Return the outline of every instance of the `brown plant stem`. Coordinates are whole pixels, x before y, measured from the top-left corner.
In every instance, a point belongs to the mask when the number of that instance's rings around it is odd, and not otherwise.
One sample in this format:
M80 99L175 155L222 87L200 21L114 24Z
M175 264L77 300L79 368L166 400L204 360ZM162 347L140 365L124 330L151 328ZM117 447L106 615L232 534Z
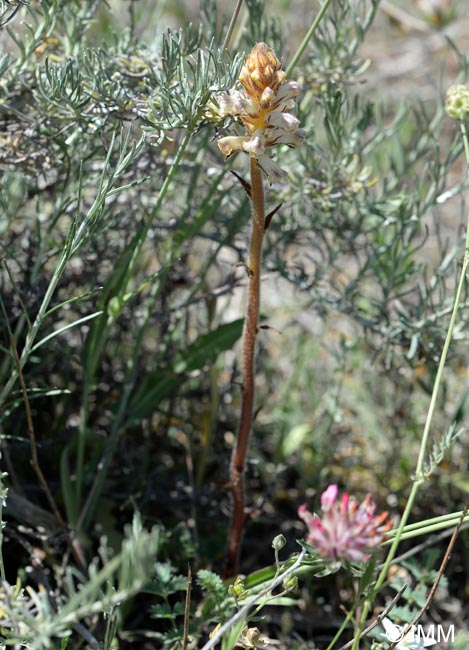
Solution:
M184 623L182 645L182 650L187 650L188 645L189 641L189 634L190 612L190 607L192 584L192 571L189 565L188 570L186 589L186 595L184 617Z
M15 340L12 334L10 334L10 343L12 348L17 370L25 408L27 427L31 453L31 464L38 480L44 492L50 507L60 527L66 531L67 525L62 517L39 464L36 441L29 401L26 386L25 384Z
M251 196L253 217L248 267L248 301L243 333L242 370L242 400L239 430L230 465L230 481L233 504L233 511L228 541L228 547L225 560L225 577L232 577L237 571L240 551L245 524L245 503L244 472L252 425L255 389L255 348L260 306L260 278L262 254L262 246L265 229L265 205L262 173L255 158L250 158L251 182Z
M450 558L455 543L467 513L469 507L465 506L459 522L454 530L447 548L444 554L439 570L424 604L411 622L404 626L403 630L401 632L401 638L405 638L406 634L421 620L428 608L432 600L446 568L446 566ZM398 640L390 645L388 650L393 650L398 644Z
M26 418L28 435L30 444L31 458L30 462L40 485L44 492L50 508L60 528L67 533L67 541L69 546L76 561L83 570L87 570L85 561L78 545L74 543L68 533L68 527L61 514L40 466L38 456L36 439L31 410L26 385L25 383L15 339L10 331L10 342L15 362L24 403Z

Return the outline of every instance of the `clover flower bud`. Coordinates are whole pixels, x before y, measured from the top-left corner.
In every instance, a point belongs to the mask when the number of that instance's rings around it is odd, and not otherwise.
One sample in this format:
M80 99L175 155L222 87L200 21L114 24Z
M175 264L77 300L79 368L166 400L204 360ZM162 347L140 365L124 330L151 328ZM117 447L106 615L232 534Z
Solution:
M452 118L459 121L464 122L469 120L469 89L465 86L461 84L457 84L450 87L447 92L445 106L446 113Z
M273 539L272 544L273 549L278 552L279 551L286 545L286 541L285 537L281 534L279 534Z

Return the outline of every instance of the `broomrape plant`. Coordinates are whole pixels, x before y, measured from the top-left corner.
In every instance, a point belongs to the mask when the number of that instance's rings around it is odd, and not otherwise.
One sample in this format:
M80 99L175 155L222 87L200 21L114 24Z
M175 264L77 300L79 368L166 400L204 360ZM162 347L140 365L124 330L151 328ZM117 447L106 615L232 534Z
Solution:
M249 284L247 310L243 333L243 370L242 403L238 438L232 454L230 469L230 477L233 500L233 513L226 560L225 575L230 576L237 572L241 540L245 524L244 470L252 424L254 403L255 347L260 307L260 282L263 236L276 209L266 216L262 171L271 182L280 179L287 174L265 153L267 149L279 144L295 147L301 144L305 136L305 131L298 129L299 121L289 113L300 90L299 84L287 81L280 62L272 50L264 43L257 43L247 57L238 78L243 90L233 90L217 97L215 101L219 106L218 116L225 117L231 115L243 124L247 132L245 136L227 136L218 140L218 147L227 157L239 149L249 155L251 184L241 181L249 196L252 204L252 228L249 258L246 267Z

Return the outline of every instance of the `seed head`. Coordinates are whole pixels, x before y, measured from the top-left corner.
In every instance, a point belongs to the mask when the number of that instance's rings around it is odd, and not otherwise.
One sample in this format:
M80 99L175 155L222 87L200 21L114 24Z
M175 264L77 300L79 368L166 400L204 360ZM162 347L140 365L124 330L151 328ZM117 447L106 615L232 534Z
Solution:
M469 89L462 84L457 84L450 87L447 92L446 97L445 110L450 117L461 122L467 122L469 119Z

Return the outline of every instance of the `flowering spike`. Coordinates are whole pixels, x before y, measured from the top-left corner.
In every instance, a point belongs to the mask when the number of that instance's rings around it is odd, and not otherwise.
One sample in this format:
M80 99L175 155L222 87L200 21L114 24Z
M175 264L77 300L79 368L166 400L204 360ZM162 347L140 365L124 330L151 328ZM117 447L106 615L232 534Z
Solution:
M317 548L319 555L328 560L343 560L365 562L369 559L371 550L378 546L382 541L386 532L393 528L387 512L374 516L376 505L369 493L360 505L355 498L345 493L338 500L338 490L337 485L331 485L321 494L321 508L323 513L322 518L312 514L307 510L306 503L299 507L298 512L299 517L306 523L308 529L307 540Z
M283 64L277 58L272 49L262 42L255 45L251 53L247 56L239 76L239 80L243 86L248 96L260 102L263 92L268 88L274 92L278 89L280 85L285 79L285 74L281 69Z
M239 77L243 90L232 89L229 93L223 93L215 98L218 109L211 108L212 117L217 113L219 117L231 116L243 123L246 129L246 136L227 136L218 140L218 145L222 153L227 157L236 151L243 151L256 160L260 168L267 176L270 182L281 179L285 173L271 158L265 151L269 148L282 143L292 148L301 145L306 133L298 127L300 122L288 112L294 107L294 99L299 94L300 86L295 82L286 82L285 74L282 70L282 64L271 48L264 43L258 43L246 58Z

